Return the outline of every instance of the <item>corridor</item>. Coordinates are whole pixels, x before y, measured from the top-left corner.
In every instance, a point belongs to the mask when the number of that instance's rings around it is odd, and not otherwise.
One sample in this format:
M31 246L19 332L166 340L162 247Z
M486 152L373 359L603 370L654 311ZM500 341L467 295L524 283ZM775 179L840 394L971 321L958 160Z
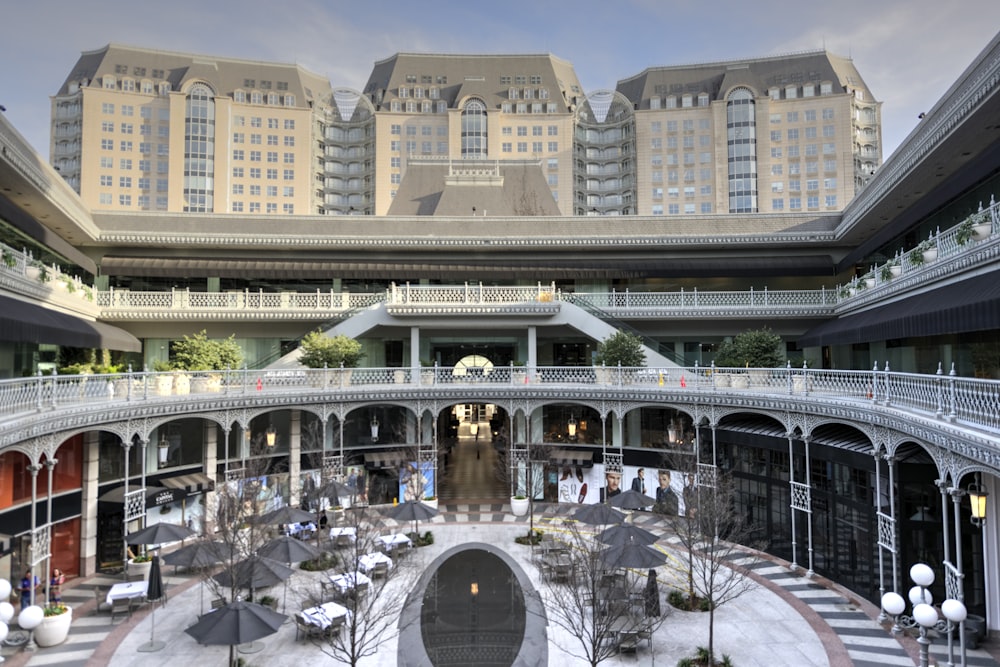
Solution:
M498 458L492 444L488 422L480 422L477 435L471 435L468 428L460 429L456 445L448 455L447 462L438 490L441 501L500 500L506 502L510 494L505 484L497 475Z

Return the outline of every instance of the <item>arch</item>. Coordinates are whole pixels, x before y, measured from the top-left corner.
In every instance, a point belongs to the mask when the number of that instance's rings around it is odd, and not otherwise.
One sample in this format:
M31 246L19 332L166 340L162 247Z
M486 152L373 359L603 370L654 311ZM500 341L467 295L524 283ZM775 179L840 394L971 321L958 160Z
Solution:
M752 90L743 86L738 86L729 92L726 98L729 196L729 213L752 213L757 211L757 179L755 97Z
M215 105L214 92L208 84L198 81L188 87L185 108L184 174L183 183L184 211L197 212L214 212Z
M483 100L477 97L471 97L463 104L461 114L461 157L469 159L488 158L488 130L487 105Z

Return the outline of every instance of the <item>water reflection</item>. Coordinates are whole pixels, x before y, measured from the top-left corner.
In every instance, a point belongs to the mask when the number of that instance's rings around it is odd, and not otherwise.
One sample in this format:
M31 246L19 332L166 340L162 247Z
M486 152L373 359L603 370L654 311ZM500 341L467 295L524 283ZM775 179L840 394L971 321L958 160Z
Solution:
M526 615L523 593L515 575L502 559L481 549L468 549L449 557L432 576L424 593L421 617L421 636L432 665L439 667L454 665L500 666L509 667L518 655L524 636Z

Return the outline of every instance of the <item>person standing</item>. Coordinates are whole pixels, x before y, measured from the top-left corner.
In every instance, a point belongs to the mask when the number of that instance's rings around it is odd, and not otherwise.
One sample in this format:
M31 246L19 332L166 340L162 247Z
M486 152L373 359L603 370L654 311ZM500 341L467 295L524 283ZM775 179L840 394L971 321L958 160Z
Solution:
M641 493L645 493L644 468L638 468L636 476L632 481L631 486L631 490Z
M56 604L61 603L61 588L65 581L65 577L60 568L55 568L52 573L49 586L49 604Z
M38 576L33 576L30 568L25 571L24 577L22 578L19 590L21 599L21 610L23 610L32 604L32 593L40 586L40 582Z

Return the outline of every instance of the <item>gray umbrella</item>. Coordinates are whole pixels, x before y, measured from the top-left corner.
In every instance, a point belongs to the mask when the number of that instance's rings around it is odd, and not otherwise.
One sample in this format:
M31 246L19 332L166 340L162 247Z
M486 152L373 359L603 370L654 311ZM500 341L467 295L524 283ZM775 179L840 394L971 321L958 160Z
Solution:
M193 568L211 566L221 561L230 551L230 546L220 541L198 541L187 545L163 557L164 564Z
M315 519L315 515L311 512L291 507L286 505L279 509L265 514L259 517L258 522L266 525L311 522Z
M644 609L647 617L659 617L661 613L658 584L654 569L649 569L646 586L644 592Z
M422 502L415 500L411 500L400 504L387 510L386 515L398 521L414 521L414 532L417 532L418 522L421 520L428 520L438 515L439 511Z
M654 533L629 523L614 525L602 531L598 536L598 540L611 546L633 542L646 545L650 545L656 542L659 538Z
M197 534L193 530L181 525L166 523L156 523L126 536L126 543L130 545L153 545L182 540Z
M229 663L233 665L233 647L274 634L281 626L287 617L260 605L238 600L224 607L201 616L195 624L184 630L202 645L230 645Z
M606 565L616 568L651 568L663 565L666 561L666 554L634 541L630 541L622 544L610 547L601 553L602 560Z
M288 536L282 536L265 544L259 551L259 555L289 564L317 558L321 555L320 550L307 543ZM286 611L287 595L287 578L284 583L282 610Z
M163 584L159 557L154 555L149 573L146 597L152 602L151 617L151 624L150 641L141 645L136 649L140 652L154 652L163 649L165 645L164 642L155 640L155 601L160 600L164 595L164 588Z
M333 499L351 498L356 495L356 491L344 483L337 480L329 480L317 490L317 496Z
M282 582L294 573L293 569L273 559L255 556L236 563L231 569L225 569L212 577L213 579L224 586L235 588L245 588L250 590L272 586Z
M656 503L656 499L634 490L630 489L610 498L608 502L611 506L624 509L637 510L652 506Z
M624 514L613 508L603 503L585 505L573 513L572 518L587 524L596 525L604 525L621 523L625 518Z

